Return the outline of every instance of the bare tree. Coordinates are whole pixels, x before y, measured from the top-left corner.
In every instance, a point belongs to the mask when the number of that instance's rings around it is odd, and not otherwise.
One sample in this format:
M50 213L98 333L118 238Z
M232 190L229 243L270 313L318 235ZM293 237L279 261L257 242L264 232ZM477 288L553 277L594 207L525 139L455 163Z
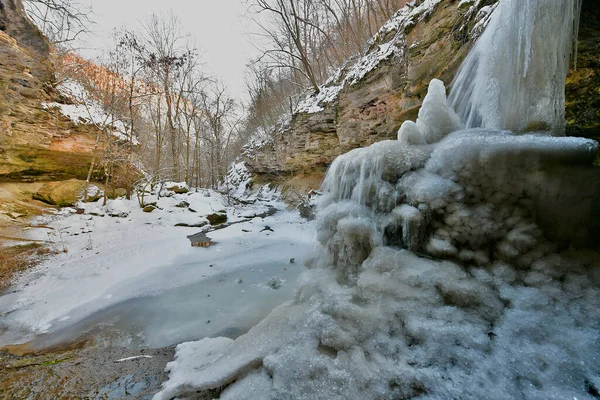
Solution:
M271 40L271 47L263 51L263 57L270 60L269 67L274 68L288 68L295 74L299 73L307 79L315 92L319 92L318 80L312 65L310 55L307 48L306 39L309 35L306 28L314 27L308 18L311 12L312 0L256 0L255 5L258 14L269 13L271 17L268 26L256 19L256 23L260 26L263 32Z
M153 73L155 81L162 91L162 95L164 102L162 109L166 120L164 124L167 130L167 137L170 144L172 172L174 179L181 180L181 170L180 163L181 151L178 125L182 109L182 101L184 101L188 82L193 76L199 65L197 51L187 42L187 36L183 32L180 19L171 13L161 16L153 15L144 27L146 39L147 59L147 65Z
M207 149L207 164L209 168L209 184L215 189L225 176L231 158L229 152L231 143L239 132L241 113L236 112L236 103L229 95L225 86L219 82L214 82L209 90L204 93L202 97L202 112L201 116L204 122L202 139Z
M261 56L248 65L247 89L250 96L245 129L248 135L256 136L272 129L279 119L286 114L290 114L307 87L313 92L319 92L319 85L323 84L336 70L342 67L348 59L365 51L371 39L383 24L389 20L398 9L406 4L408 0L250 0L250 14L259 29Z
M23 0L25 9L33 21L54 44L63 44L74 41L82 34L89 31L91 8L87 7L77 0Z

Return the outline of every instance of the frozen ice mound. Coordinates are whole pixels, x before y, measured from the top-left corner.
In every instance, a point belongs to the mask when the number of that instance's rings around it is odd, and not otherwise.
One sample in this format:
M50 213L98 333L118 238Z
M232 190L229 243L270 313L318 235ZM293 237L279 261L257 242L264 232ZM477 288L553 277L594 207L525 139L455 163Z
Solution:
M461 70L450 102L458 111L458 115L450 108L442 81L432 81L417 121L403 124L395 141L384 141L337 157L326 175L316 223L317 238L321 246L299 280L295 299L279 307L249 332L224 346L206 340L179 348L168 380L154 399L165 399L210 390L222 399L580 399L597 400L600 387L600 254L596 251L600 208L600 176L590 163L598 154L598 143L588 139L551 137L550 133L518 135L501 130L532 131L535 126L558 132L564 122L564 83L579 0L529 1L508 0L501 2L485 34Z
M484 268L468 269L455 263L427 260L405 250L379 246L362 265L362 271L353 285L340 284L331 270L315 269L305 274L295 301L280 307L247 334L223 348L206 339L187 348L179 348L164 390L156 399L165 399L211 389L221 391L220 399L390 399L407 398L438 399L442 398L497 399L515 398L558 399L570 398L594 399L587 391L600 374L598 332L599 305L598 274L594 275L592 265L566 254L534 271L525 272L508 265L498 264ZM194 363L194 367L180 371L174 366L185 361ZM564 289L551 275L568 276ZM221 357L205 356L208 348Z
M446 90L443 82L437 79L432 79L429 85L428 92L419 111L416 123L411 121L406 121L401 127L398 133L398 140L410 144L418 144L435 143L444 138L447 134L462 129L462 124L459 117L454 110L449 107L446 95Z
M333 163L324 182L317 220L317 238L322 246L299 281L295 300L281 306L246 334L222 347L209 339L178 348L176 361L169 366L170 378L155 399L165 399L211 389L223 399L440 399L444 398L487 399L592 399L600 374L600 257L597 252L566 250L550 239L538 215L560 187L549 183L556 179L574 179L569 175L556 175L564 166L569 173L587 169L599 149L596 141L574 138L558 138L545 134L514 135L503 131L464 130L445 135L438 143L426 145L387 141L346 153ZM561 219L560 211L550 218Z

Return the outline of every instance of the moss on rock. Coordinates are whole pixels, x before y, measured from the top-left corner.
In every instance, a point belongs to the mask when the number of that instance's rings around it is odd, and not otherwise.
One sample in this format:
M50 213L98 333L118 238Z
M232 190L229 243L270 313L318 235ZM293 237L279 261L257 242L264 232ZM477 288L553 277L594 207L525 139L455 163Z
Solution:
M600 140L600 3L595 0L584 0L578 45L577 68L572 70L567 80L566 93L566 104L567 134L573 136L581 136Z

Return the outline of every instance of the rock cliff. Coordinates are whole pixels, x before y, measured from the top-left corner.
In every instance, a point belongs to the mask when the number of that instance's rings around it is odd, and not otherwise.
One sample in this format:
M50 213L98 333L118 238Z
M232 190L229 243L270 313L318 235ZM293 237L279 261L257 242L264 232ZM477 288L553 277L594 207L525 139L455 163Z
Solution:
M401 11L378 33L366 54L351 63L325 85L320 95L307 100L310 105L302 104L285 127L277 130L270 141L250 145L245 154L245 161L251 172L262 181L277 176L305 190L317 183L335 157L354 148L367 146L381 140L395 138L399 127L405 120L415 120L430 79L438 78L449 84L473 42L482 31L497 2L493 0L468 1L434 0L414 2ZM592 137L597 135L600 122L600 107L598 103L600 88L598 73L600 30L598 26L598 4L593 0L584 0L578 70L571 75L567 89L568 134ZM310 179L311 185L302 184L304 175Z
M59 94L53 89L54 67L50 58L50 45L48 41L29 19L23 10L21 0L0 0L0 182L47 181L86 177L94 141L90 134L90 127L84 125L76 126L69 119L46 112L42 106L43 102L58 100Z

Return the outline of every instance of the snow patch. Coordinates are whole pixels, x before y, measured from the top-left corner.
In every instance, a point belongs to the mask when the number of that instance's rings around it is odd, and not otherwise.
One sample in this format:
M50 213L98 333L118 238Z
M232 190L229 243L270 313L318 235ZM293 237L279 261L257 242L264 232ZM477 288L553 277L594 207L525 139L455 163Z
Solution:
M106 112L101 104L92 97L82 84L72 80L66 80L57 87L59 92L70 100L73 104L65 104L53 102L42 103L42 107L47 110L58 109L60 113L68 118L75 124L88 124L97 126L100 129L108 129L116 139L125 142L129 142L129 136L124 122L115 116ZM135 136L133 140L134 145L139 145L139 142Z

